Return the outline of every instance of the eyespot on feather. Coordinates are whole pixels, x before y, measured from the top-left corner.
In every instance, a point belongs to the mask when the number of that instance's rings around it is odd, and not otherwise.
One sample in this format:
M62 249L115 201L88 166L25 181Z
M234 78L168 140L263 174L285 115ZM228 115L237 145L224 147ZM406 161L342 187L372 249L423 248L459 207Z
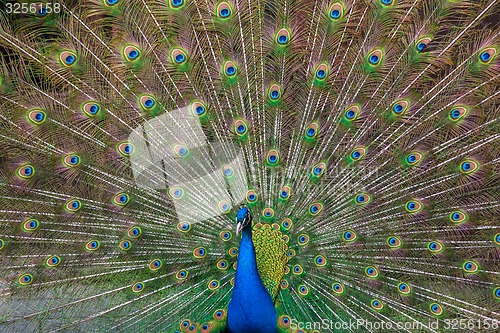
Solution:
M372 66L377 66L381 64L383 56L383 53L381 49L375 49L369 53L367 57L368 63Z
M342 233L342 239L347 242L352 242L356 240L357 238L357 234L352 230L348 230Z
M328 15L330 19L334 21L339 20L344 17L344 7L342 3L338 2L334 3L329 7Z
M333 292L337 295L343 295L345 291L344 286L340 283L336 282L332 284L332 288Z
M449 218L451 222L455 224L459 224L464 222L468 220L468 216L464 211L460 210L457 210L450 213Z
M100 246L100 242L96 240L89 240L85 245L85 249L89 251L93 251L97 250Z
M327 77L329 73L329 68L326 63L322 63L318 65L317 66L315 69L315 78L320 81L324 81Z
M201 102L197 101L192 103L191 108L193 112L193 114L199 117L205 116L207 112L207 108L205 104Z
M128 45L123 48L123 55L126 60L130 62L136 61L140 57L141 53L140 49L136 46L132 45Z
M133 283L132 290L133 292L138 293L143 291L144 287L145 287L143 282L138 282L134 284Z
M474 173L479 169L480 165L477 161L471 159L467 159L460 163L460 172L464 174L469 175Z
M23 222L21 226L23 231L28 232L32 232L38 229L40 225L39 221L35 219L31 218L24 221Z
M405 203L405 210L408 212L413 214L414 213L420 212L424 207L422 203L418 200L417 199L413 199Z
M394 249L399 248L403 245L402 241L401 240L398 236L391 236L387 238L386 242L389 247Z
M127 231L127 236L134 239L138 238L142 235L142 231L140 227L136 226L131 226Z
M131 249L132 245L132 243L130 241L126 240L121 240L119 244L119 248L124 251L127 251Z
M289 30L285 28L281 28L276 34L275 39L276 43L277 43L280 45L285 45L289 43L290 41L291 35Z
M149 264L148 266L150 270L155 271L159 270L162 266L163 264L161 260L159 259L153 259Z
M405 114L408 109L410 105L409 101L408 100L400 99L402 100L397 100L397 101L393 103L391 109L392 109L392 113L397 116L401 116L401 115Z
M156 100L155 99L152 95L148 95L144 94L145 95L140 95L138 99L140 108L144 110L146 110L145 111L153 109L156 104Z
M232 77L236 75L237 73L237 67L233 61L226 61L223 66L223 74L228 77Z
M216 13L217 17L224 20L229 18L231 17L233 13L233 9L230 3L223 1L224 2L220 2L216 7Z
M198 247L194 249L193 252L194 257L199 259L204 258L207 254L207 252L205 248L203 247Z
M495 48L491 47L487 47L479 52L479 59L481 63L486 64L490 63L492 59L496 56L497 52L497 51Z
M134 149L133 145L130 143L126 142L122 142L118 144L116 148L119 154L120 154L125 157L127 157L131 155L133 153Z
M22 179L28 179L32 178L35 173L35 168L30 164L25 164L27 165L23 165L17 168L16 173L17 176Z
M45 261L45 265L48 267L54 267L58 266L61 262L61 258L60 257L56 255L51 255L53 256L49 256Z
M43 110L39 109L32 109L27 111L27 117L28 119L32 124L39 125L45 122L46 118L46 114Z
M401 293L399 294L407 295L411 293L411 289L410 285L404 282L402 282L398 284L398 291Z
M479 270L479 266L476 262L471 260L468 260L463 263L462 268L464 271L465 272L471 274L477 273Z
M26 286L32 283L33 281L33 276L30 274L23 274L19 276L18 281L20 285Z
M418 40L415 45L416 49L418 52L422 52L427 46L431 41L431 39L427 37L423 37Z
M62 65L66 67L70 67L74 66L77 62L78 59L76 53L75 53L71 51L64 51L59 54L59 59Z
M178 48L176 48L172 50L170 54L171 60L173 64L178 65L184 64L187 61L188 57L187 53L185 50Z
M373 299L370 303L371 307L376 310L379 311L381 311L382 310L384 306L382 302L381 301L377 299Z
M65 205L65 210L72 213L76 212L80 210L82 206L81 201L77 199L72 199L68 201L67 201Z

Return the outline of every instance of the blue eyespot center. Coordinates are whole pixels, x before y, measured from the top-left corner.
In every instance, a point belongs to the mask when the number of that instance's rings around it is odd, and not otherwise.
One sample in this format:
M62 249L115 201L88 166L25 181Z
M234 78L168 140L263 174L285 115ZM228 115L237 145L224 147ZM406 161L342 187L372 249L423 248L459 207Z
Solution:
M35 116L35 119L40 122L41 121L44 119L44 114L42 112L38 112Z
M277 157L275 155L271 155L269 158L269 160L272 164L273 163L277 161Z
M250 201L254 201L256 198L257 197L253 194L251 194L250 196L249 194L249 199Z
M338 9L333 9L335 10L332 10L330 14L331 18L336 19L338 19L339 18L341 13L340 12Z
M480 56L482 61L486 62L486 61L490 60L491 56L488 52L484 51L486 52L483 52Z
M183 54L179 54L175 56L175 61L178 63L180 63L184 61L185 60L185 56Z
M458 119L460 116L460 111L457 109L453 109L455 110L452 110L450 114L453 119Z
M271 97L272 99L276 99L278 98L280 94L279 95L279 91L275 90L274 89L271 93Z
M183 4L183 0L172 0L172 4L174 7L178 7L182 5Z
M89 108L89 112L92 114L96 114L99 111L99 107L95 104L94 104Z
M377 64L379 61L379 57L376 55L371 55L369 59L370 63L375 64Z
M134 59L138 57L139 56L139 52L137 50L133 50L129 52L128 55L130 59Z
M288 39L288 37L284 35L280 35L278 38L278 42L281 44L283 44L287 43Z
M351 154L354 159L357 159L361 156L360 152L356 151L353 151L355 152L351 152L353 153Z
M353 119L355 116L355 112L351 110L350 110L346 112L346 117L349 119Z
M224 18L228 17L230 14L230 10L226 8L223 8L220 12L220 16Z
M76 60L75 56L71 55L69 55L65 58L65 62L68 64L70 64L74 63L75 59Z
M471 164L468 162L464 162L462 165L462 169L465 171L469 171L471 168Z
M417 49L418 51L422 51L427 45L425 43L421 42L417 44Z
M399 114L400 113L403 111L403 106L400 104L395 104L393 108L394 112Z
M233 66L229 66L226 70L226 74L230 76L234 75L236 71L235 67Z
M323 169L319 167L315 167L314 169L314 173L317 175L321 174L322 170Z
M195 110L197 115L200 115L204 113L205 109L203 106L197 106Z
M243 125L239 125L237 128L237 130L239 133L243 133L246 129L247 128Z
M316 75L319 79L323 79L326 75L326 71L321 69L317 71Z
M414 154L410 154L407 158L408 162L412 163L416 161L416 156Z
M314 136L315 132L316 132L313 128L309 128L307 131L307 135L310 137Z

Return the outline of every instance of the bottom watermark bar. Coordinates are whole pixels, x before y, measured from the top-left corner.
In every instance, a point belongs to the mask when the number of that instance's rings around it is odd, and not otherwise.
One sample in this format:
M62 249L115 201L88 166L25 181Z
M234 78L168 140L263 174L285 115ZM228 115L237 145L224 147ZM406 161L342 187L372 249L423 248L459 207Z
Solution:
M318 330L328 330L326 331L341 330L356 331L360 329L364 329L377 331L394 330L419 330L424 331L444 329L449 330L478 330L476 329L497 330L500 326L500 321L489 319L467 319L463 318L459 319L443 319L441 320L435 319L422 322L416 321L372 321L365 319L349 319L349 321L335 321L327 318L317 322L302 322L292 318L289 326L293 329Z

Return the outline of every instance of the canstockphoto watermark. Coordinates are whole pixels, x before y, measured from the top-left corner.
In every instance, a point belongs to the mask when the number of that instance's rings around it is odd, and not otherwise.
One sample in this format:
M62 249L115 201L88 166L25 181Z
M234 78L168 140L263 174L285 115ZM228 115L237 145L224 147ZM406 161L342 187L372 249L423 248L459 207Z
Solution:
M289 326L293 329L339 331L356 331L360 329L367 329L371 331L379 331L394 330L398 331L405 330L412 330L425 331L442 329L462 331L467 330L471 331L484 329L489 330L489 329L496 330L500 327L500 321L492 319L470 319L464 318L458 319L448 319L440 320L436 319L422 322L416 321L372 321L365 319L350 319L345 321L328 319L316 322L302 322L292 318Z
M326 330L357 330L362 328L372 330L408 329L427 329L425 328L435 329L439 328L439 323L438 320L421 323L423 322L407 322L385 321L371 321L364 319L350 319L347 321L338 321L330 319L324 319L318 322L302 322L292 319L290 325L292 329L303 329L307 330L311 329Z

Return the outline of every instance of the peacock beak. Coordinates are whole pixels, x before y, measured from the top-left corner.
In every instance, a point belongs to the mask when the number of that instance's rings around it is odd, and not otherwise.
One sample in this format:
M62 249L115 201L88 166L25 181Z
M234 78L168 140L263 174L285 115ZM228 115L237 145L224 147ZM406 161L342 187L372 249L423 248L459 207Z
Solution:
M238 222L236 226L236 235L238 235L240 231L241 231L243 227L243 223L242 222Z

